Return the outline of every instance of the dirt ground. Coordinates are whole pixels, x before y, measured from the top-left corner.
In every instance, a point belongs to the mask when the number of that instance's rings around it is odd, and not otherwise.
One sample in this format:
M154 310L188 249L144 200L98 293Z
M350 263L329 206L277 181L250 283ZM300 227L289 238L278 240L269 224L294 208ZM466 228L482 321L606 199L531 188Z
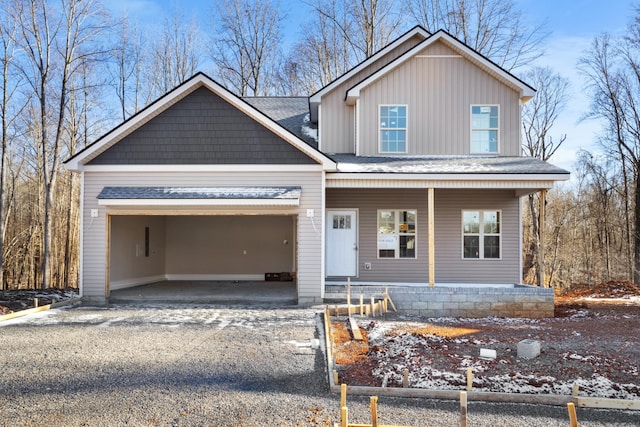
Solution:
M580 386L580 395L614 398L640 399L639 361L640 357L640 288L629 282L610 282L594 286L578 285L557 294L555 317L546 319L519 319L497 318L467 319L453 318L419 319L389 314L383 319L359 319L359 326L365 337L363 342L353 341L345 319L333 318L340 383L355 385L402 387L404 371L408 369L410 386L431 389L460 389L466 387L468 367L473 370L473 386L476 390L497 392L570 394L574 383ZM539 341L541 349L540 355L532 359L517 358L518 343L526 339ZM496 351L496 359L480 358L481 349Z
M38 301L38 306L41 306L73 298L78 296L78 290L73 288L61 289L50 288L42 290L25 289L0 291L0 315L2 315L35 307L35 297Z

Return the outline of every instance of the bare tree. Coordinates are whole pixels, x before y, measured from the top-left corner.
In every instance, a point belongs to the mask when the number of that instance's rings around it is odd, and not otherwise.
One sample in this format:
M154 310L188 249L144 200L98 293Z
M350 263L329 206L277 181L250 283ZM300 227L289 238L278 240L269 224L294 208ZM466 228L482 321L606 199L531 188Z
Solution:
M282 17L278 4L270 0L225 0L218 3L212 21L216 34L212 41L212 47L210 54L216 69L216 76L228 87L241 96L270 95L277 84L276 79L281 61L281 46L282 38L281 27Z
M606 34L597 37L592 44L589 54L582 58L580 62L581 69L590 82L588 88L592 99L591 116L603 118L607 124L606 135L601 140L606 151L620 162L625 179L626 209L631 206L633 210L628 226L633 242L633 281L640 284L640 72L640 39L637 35L640 30L640 22L637 17L630 29L630 37L616 41ZM631 177L628 181L627 174Z
M33 124L30 133L37 148L38 168L41 174L41 188L43 200L43 238L41 259L42 288L48 288L51 284L51 252L53 233L53 198L55 194L63 149L64 126L72 76L77 73L80 65L96 55L97 51L89 47L105 29L98 5L93 0L62 0L59 4L52 6L45 0L29 0L17 3L12 17L19 23L19 35L17 42L25 53L26 57L21 67L21 71L34 96L35 104L31 106Z
M141 98L145 99L142 90L142 73L145 59L143 56L143 51L145 43L143 32L136 27L131 25L127 17L123 17L118 26L118 37L117 44L113 49L113 62L109 64L110 84L113 88L117 97L122 120L126 120L130 116L138 112L141 107Z
M522 11L517 8L513 0L405 0L407 9L413 16L417 22L432 33L442 28L469 46L507 70L514 70L531 63L542 55L542 44L547 35L543 25L532 27L528 26L523 16Z
M559 139L554 141L550 133L560 113L567 103L569 83L567 79L553 72L550 68L537 67L524 74L523 78L538 89L533 99L523 106L522 113L523 134L524 138L523 150L526 155L548 161L566 139L566 135L561 135ZM544 261L540 257L540 232L542 227L539 206L543 201L534 194L529 194L528 201L531 223L531 237L529 251L525 259L523 276L528 277L531 270L538 270L538 286L546 286L542 277L543 270L535 267L544 265Z
M146 63L146 83L151 89L147 99L147 103L153 99L168 92L189 78L197 71L202 54L200 33L194 19L187 21L184 15L175 9L169 18L165 18L162 32L150 48L150 63Z

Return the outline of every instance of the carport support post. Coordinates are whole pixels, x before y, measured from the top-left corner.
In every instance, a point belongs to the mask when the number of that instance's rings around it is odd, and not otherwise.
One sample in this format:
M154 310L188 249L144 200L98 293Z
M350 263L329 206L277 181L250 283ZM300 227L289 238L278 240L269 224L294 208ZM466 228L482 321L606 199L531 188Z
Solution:
M428 258L429 280L429 286L434 288L435 282L435 251L434 220L434 188L428 188Z

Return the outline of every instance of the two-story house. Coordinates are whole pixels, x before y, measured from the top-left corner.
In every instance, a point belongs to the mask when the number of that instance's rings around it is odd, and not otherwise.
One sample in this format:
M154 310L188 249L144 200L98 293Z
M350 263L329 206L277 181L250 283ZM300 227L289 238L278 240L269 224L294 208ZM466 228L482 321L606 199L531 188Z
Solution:
M513 314L504 308L504 300L526 312L540 308L535 303L552 297L534 294L531 305L518 307L522 272L522 196L552 187L555 181L568 180L569 173L546 162L521 156L521 105L535 95L534 89L443 31L431 35L418 26L310 97L263 97L240 99L205 75L197 74L68 160L66 166L82 175L81 290L85 299L106 300L114 289L167 280L262 280L267 272L293 272L299 303L322 302L326 290L349 279L354 283L407 289L417 309L439 299L430 314L459 314L457 307L471 315ZM495 295L502 289L517 289L502 300ZM438 288L447 288L445 294L433 299ZM489 296L473 297L484 289Z

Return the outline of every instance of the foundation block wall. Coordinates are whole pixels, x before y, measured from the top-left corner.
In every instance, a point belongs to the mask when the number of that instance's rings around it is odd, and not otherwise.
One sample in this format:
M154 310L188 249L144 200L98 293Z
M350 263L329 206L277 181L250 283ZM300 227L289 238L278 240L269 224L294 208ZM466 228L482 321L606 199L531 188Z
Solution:
M425 317L467 317L472 318L496 316L501 317L524 318L542 318L554 316L554 294L553 289L521 285L513 287L456 287L436 286L432 288L428 286L361 286L351 285L351 292L352 305L358 304L360 293L364 298L364 302L368 303L372 297L380 300L386 288L398 311L404 314ZM327 284L325 288L325 302L346 303L346 286Z

